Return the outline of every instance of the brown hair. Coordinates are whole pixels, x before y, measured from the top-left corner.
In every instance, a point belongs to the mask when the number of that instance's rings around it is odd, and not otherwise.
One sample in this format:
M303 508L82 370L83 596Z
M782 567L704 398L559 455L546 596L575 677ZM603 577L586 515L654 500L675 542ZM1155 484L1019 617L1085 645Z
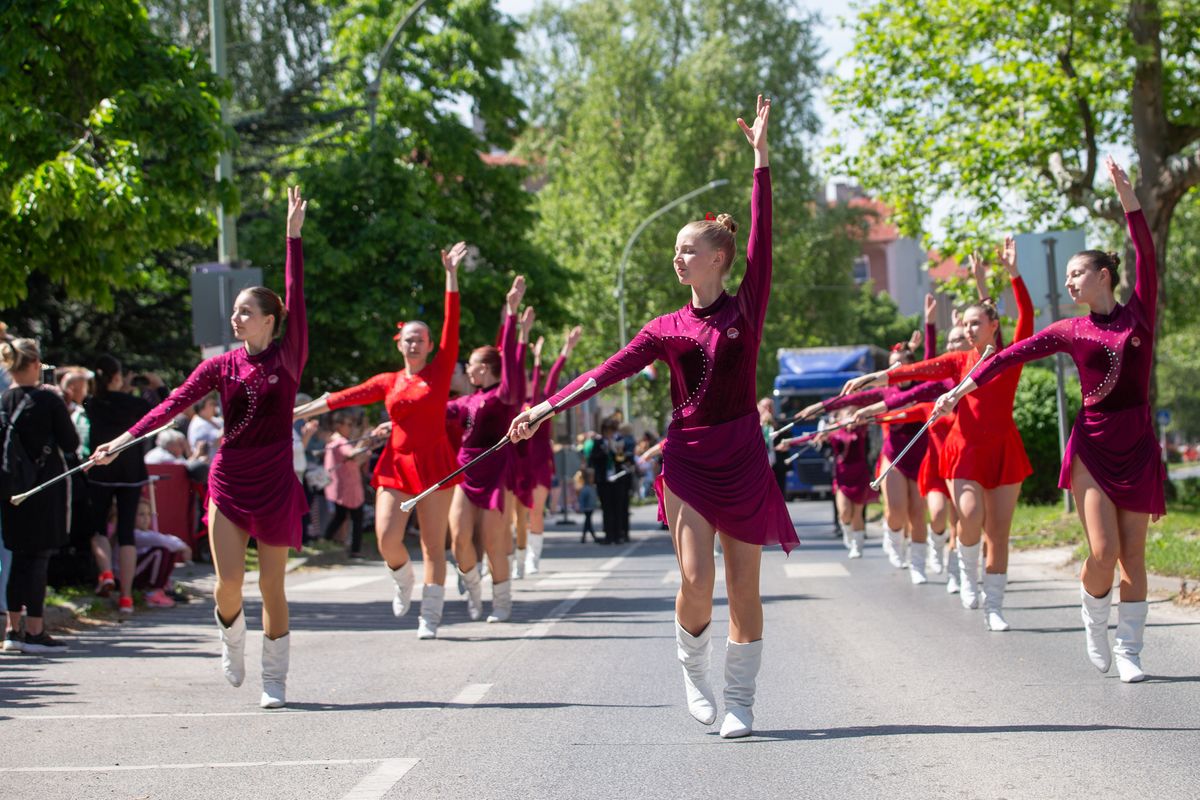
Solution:
M503 367L500 350L496 346L487 345L475 349L472 353L472 357L478 356L480 361L491 370L494 375L498 376L502 375Z
M279 335L284 321L288 315L283 301L278 294L268 288L261 286L244 288L241 292L253 298L263 315L274 315L272 336L275 337Z
M699 239L714 249L723 252L726 258L722 268L727 273L731 268L736 250L736 241L734 236L738 229L738 225L731 215L723 213L711 219L707 217L703 220L694 221L687 224L684 229L694 232Z
M1002 330L999 324L1000 316L994 299L989 297L983 299L978 302L970 304L963 308L963 314L973 308L981 310L987 317L990 320L997 323L994 343L998 349L1003 347L1003 343Z
M1112 251L1084 250L1072 256L1071 261L1079 260L1087 268L1095 271L1108 270L1110 277L1110 289L1114 290L1119 282L1119 274L1120 258L1118 253Z
M29 338L15 338L17 339L0 340L0 361L9 372L18 372L24 369L30 364L41 359L39 346L36 340Z

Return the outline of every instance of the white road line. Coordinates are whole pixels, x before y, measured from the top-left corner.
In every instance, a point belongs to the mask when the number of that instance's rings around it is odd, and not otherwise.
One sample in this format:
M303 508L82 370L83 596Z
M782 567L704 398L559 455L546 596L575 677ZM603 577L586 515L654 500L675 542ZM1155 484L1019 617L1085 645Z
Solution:
M524 639L537 639L546 636L554 624L565 616L596 586L607 577L630 555L634 552L647 540L643 538L627 547L617 555L604 562L596 572L590 574L588 585L578 587L566 598L553 608L546 617L531 627L524 635Z
M302 583L289 584L287 588L288 592L309 591L343 591L356 588L367 584L382 581L386 576L381 573L367 576L359 575L333 576Z
M836 562L811 562L813 563L789 564L784 565L784 570L787 577L792 578L834 578L849 577L849 572L843 564Z
M452 699L447 705L447 707L462 707L477 705L494 685L489 683L484 684L469 684Z
M410 758L397 758L383 761L378 767L366 776L347 793L340 800L379 800L409 771L418 763L420 759Z
M58 767L20 767L0 768L0 773L69 773L92 772L124 772L133 771L242 768L310 766L330 766L360 764L377 764L391 760L375 759L337 759L294 761L265 761L180 763L133 765L62 766ZM415 763L417 759L398 759L398 761L411 761Z

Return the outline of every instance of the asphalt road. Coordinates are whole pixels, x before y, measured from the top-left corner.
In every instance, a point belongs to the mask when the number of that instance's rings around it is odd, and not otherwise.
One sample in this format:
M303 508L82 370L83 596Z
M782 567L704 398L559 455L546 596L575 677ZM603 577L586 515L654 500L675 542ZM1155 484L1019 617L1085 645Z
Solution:
M1200 795L1200 616L1159 602L1152 606L1144 662L1151 679L1133 686L1095 672L1084 656L1075 582L1032 558L1015 558L1009 590L1009 634L985 632L980 612L963 611L937 577L921 588L888 565L873 537L864 560L849 562L828 529L828 503L791 505L805 544L789 558L769 551L763 568L766 640L754 738L727 742L688 717L674 654L672 605L677 576L669 540L640 508L632 547L580 546L574 532L550 533L544 574L519 583L514 621L503 625L469 622L455 588L448 588L446 621L438 641L415 640L416 613L398 622L390 615L390 580L379 563L299 572L288 577L294 637L287 710L259 711L258 603L248 596L248 677L239 690L224 683L209 602L154 612L72 637L72 651L53 658L0 654L0 798L423 798L676 798L680 797L855 798L1186 798ZM714 641L723 642L728 620L719 579ZM722 643L714 651L714 683L721 686Z

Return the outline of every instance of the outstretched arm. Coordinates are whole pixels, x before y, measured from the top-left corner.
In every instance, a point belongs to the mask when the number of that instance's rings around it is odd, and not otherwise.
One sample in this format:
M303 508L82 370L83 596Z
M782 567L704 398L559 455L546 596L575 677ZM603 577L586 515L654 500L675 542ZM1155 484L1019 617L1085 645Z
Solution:
M582 335L582 327L577 325L567 333L564 343L559 355L549 371L543 391L542 399L551 396L557 391L559 379L566 363Z
M287 321L281 349L285 366L297 381L307 360L308 350L308 334L303 284L303 255L301 232L305 218L307 203L302 197L300 187L289 187L288 192L287 249L285 268L285 305L287 312Z
M1105 159L1105 165L1125 212L1129 234L1135 248L1135 283L1131 305L1139 305L1146 325L1153 334L1156 324L1158 281L1156 252L1152 238L1138 199L1123 168L1110 156Z
M502 364L498 395L505 404L517 405L523 402L525 378L523 364L518 360L517 345L517 311L525 292L525 281L523 276L517 275L506 297L505 317L500 336L500 345Z
M931 293L927 293L925 298L924 315L924 359L929 360L937 355L937 340L936 319L937 301L935 296Z
M772 272L772 207L771 184L768 162L767 130L771 101L759 95L754 123L752 127L739 117L738 123L755 152L755 167L751 203L751 225L747 245L746 270L737 292L737 302L742 313L753 329L756 340L760 338L769 297Z

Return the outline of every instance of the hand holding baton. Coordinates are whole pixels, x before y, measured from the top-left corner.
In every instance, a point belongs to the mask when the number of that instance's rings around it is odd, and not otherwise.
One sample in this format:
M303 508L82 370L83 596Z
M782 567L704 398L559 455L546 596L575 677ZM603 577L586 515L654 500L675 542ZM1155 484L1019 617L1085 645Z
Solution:
M921 437L939 416L932 413L929 418L914 437L902 450L899 454L877 478L870 483L871 490L878 490L884 479L896 465ZM991 357L995 350L994 345L988 345L978 361L968 372L952 392L957 392L963 387L982 363Z
M423 499L438 490L447 483L480 462L503 448L510 443L509 437L507 433L502 439L466 464L460 467L435 484L414 497L401 503L400 508L402 512L408 513ZM528 421L531 427L541 422L569 404L577 396L595 387L596 383L595 378L589 378L585 383L566 397L556 405L551 405L546 411Z
M64 480L76 473L90 468L95 462L94 456L83 463L41 484L26 492L12 496L9 501L15 506L20 505L23 501L47 488ZM107 452L114 456L122 451L153 437L172 427L174 423L167 423L159 428L135 438L121 446Z

